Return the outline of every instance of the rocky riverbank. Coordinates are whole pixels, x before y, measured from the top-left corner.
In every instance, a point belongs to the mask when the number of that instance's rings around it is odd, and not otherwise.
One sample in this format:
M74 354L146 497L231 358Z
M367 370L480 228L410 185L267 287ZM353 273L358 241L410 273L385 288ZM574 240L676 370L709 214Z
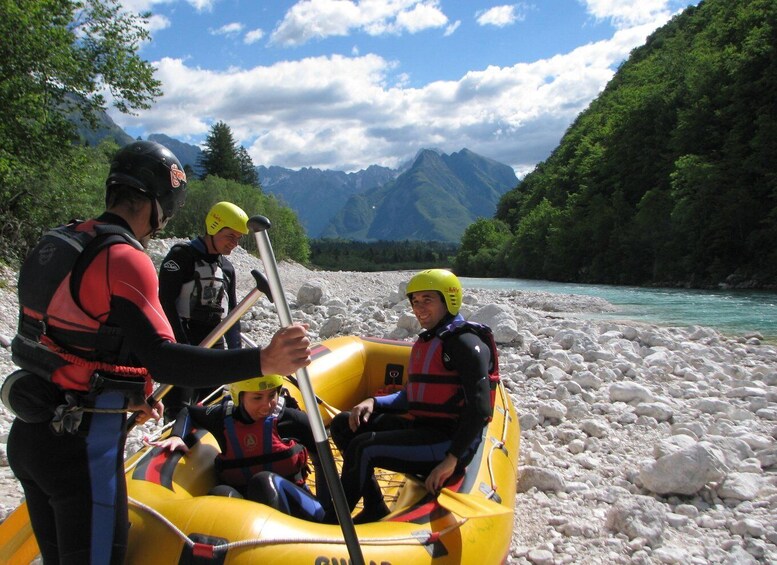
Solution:
M503 379L521 419L521 464L510 563L558 564L667 563L777 563L777 349L754 336L727 337L708 327L670 328L638 323L586 320L585 313L609 309L607 302L586 297L515 291L467 291L462 312L467 317L491 324L498 339ZM314 341L345 333L412 340L419 328L401 291L411 273L314 272L294 263L282 263L279 270L295 319L309 323ZM17 308L13 272L2 272L0 282L0 376L13 371L8 344L15 331ZM5 449L11 417L0 407L0 520L20 502L21 492L8 467ZM243 330L255 341L264 343L279 325L272 305L263 299L244 317ZM240 278L240 297L251 289L250 269L263 270L259 261L237 248L232 257ZM172 241L154 241L149 252L158 265ZM153 424L134 431L127 450L137 449L141 435L153 433Z

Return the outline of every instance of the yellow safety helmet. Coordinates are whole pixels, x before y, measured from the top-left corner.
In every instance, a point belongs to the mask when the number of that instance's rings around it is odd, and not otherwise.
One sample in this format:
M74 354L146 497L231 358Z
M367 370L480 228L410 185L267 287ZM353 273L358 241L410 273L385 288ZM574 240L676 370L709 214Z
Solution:
M442 269L428 269L418 273L411 278L407 286L406 291L407 298L412 300L412 294L416 292L433 290L441 293L446 304L448 312L453 315L457 314L461 308L462 294L462 287L460 282L456 276L449 271Z
M241 392L255 392L268 390L277 388L282 386L284 381L283 376L278 374L270 374L232 383L229 386L229 391L235 404L239 404L239 397Z
M244 235L248 233L247 223L249 218L245 211L231 202L222 201L213 205L206 216L205 223L207 234L212 236L216 234L223 228L230 228Z

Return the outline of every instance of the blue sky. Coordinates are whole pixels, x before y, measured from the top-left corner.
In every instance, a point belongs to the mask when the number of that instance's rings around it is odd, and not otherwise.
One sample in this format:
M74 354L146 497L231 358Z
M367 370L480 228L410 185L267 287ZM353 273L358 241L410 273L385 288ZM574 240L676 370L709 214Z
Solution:
M396 168L424 147L451 153L465 148L512 166L520 177L549 156L574 118L597 96L632 49L643 44L647 36L683 8L699 3L680 0L541 0L507 3L489 0L123 0L127 10L152 12L149 25L153 40L141 46L140 55L154 65L164 93L151 108L131 117L111 110L112 118L134 137L162 133L193 144L201 144L214 122L225 121L257 165L356 171L373 164Z

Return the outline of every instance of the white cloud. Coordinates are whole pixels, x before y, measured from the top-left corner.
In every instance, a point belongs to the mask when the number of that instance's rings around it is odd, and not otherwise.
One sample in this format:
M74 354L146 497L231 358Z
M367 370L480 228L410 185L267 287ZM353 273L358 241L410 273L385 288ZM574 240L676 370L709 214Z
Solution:
M453 34L460 26L462 21L458 20L457 21L451 24L445 29L444 36L449 36Z
M243 28L243 24L237 22L233 22L220 27L220 28L210 30L210 34L213 35L234 36L238 35L242 32Z
M244 43L249 45L257 42L264 37L264 31L261 29L255 29L246 33L244 39Z
M456 81L437 81L420 88L408 88L405 75L394 76L395 64L376 55L317 57L252 68L215 71L191 67L179 59L160 60L156 77L162 81L165 93L152 108L136 117L115 114L114 119L122 126L144 125L146 134L160 131L181 139L202 138L216 120L228 123L239 142L247 147L255 163L296 168L308 166L352 171L376 163L394 167L421 148L435 146L447 151L457 151L465 147L523 170L546 158L572 120L599 93L613 74L613 67L652 30L646 29L619 32L610 40L585 45L565 54L533 62L469 72Z
M270 39L270 43L286 46L298 46L314 39L321 39L332 36L345 36L354 31L361 31L374 36L387 34L416 33L426 29L443 27L449 22L439 6L439 0L376 0L357 2L346 0L302 0L293 5L272 33Z
M503 5L496 6L484 11L476 13L476 20L479 25L493 25L499 27L505 27L525 18L525 15L517 13L517 5Z
M162 30L170 27L171 23L169 19L162 15L152 15L148 20L148 24L147 29L153 34L154 32Z
M211 12L217 0L187 0L187 2L199 12Z
M396 23L395 25L396 33L406 30L410 33L415 33L432 28L439 28L447 25L448 21L447 17L440 11L435 2L429 2L427 3L418 3L410 9L405 11L401 11L396 14Z
M670 0L577 0L585 6L587 11L597 19L602 20L610 20L615 27L626 28L652 22L659 20L664 21L668 20L672 12L672 5L677 3Z
M421 148L436 147L450 153L464 147L512 166L522 175L550 154L571 122L608 83L617 65L663 21L659 20L618 30L610 39L581 46L571 51L536 61L470 71L455 80L436 81L417 88L398 63L373 53L362 54L355 44L350 55L319 56L261 66L215 70L199 68L185 59L165 58L155 63L164 93L150 110L140 111L137 117L110 112L115 121L136 136L159 132L193 143L200 143L215 121L226 122L257 164L347 170L356 170L375 164L396 167ZM397 25L397 14L420 7L433 8L438 4L408 0L361 2L336 1L296 3L295 10L314 9L319 16L328 8L330 17L318 21L320 31L367 29L366 22ZM613 2L606 13L604 0L588 2L601 15L625 14L623 1L618 12ZM419 14L430 14L427 24L435 19L433 10ZM298 27L306 33L314 28Z

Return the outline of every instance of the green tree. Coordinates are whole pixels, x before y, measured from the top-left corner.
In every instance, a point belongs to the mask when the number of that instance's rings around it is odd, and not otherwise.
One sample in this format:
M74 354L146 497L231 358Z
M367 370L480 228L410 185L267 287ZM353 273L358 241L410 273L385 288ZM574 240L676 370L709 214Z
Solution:
M252 160L246 149L241 145L237 150L237 156L240 166L241 173L240 180L241 183L253 186L260 189L260 183L258 173Z
M488 277L499 273L504 267L498 264L499 253L510 238L511 234L507 224L497 219L478 218L474 223L467 227L462 237L460 246L454 261L454 266L457 273L463 276L473 276Z
M653 283L714 286L730 278L771 287L777 284L773 239L777 231L777 114L773 97L777 87L777 4L772 0L706 0L688 8L650 36L644 46L635 49L604 90L572 124L553 153L500 201L495 218L505 221L515 235L504 249L503 275L622 284Z
M220 121L213 125L206 139L198 164L203 172L201 178L205 179L209 176L217 176L224 179L242 183L243 177L242 164L239 157L237 146L230 127L225 123Z
M97 111L105 108L104 91L110 92L114 107L123 112L149 107L154 98L160 94L159 83L153 76L153 67L137 55L139 44L148 39L147 14L135 16L124 11L117 0L0 0L0 159L0 224L4 241L2 252L5 256L20 255L39 235L38 216L46 217L47 213L42 207L52 208L50 202L64 201L63 187L53 175L55 170L60 174L75 168L79 157L73 155L72 141L76 138L74 125L69 117L75 114L90 124L95 123Z

